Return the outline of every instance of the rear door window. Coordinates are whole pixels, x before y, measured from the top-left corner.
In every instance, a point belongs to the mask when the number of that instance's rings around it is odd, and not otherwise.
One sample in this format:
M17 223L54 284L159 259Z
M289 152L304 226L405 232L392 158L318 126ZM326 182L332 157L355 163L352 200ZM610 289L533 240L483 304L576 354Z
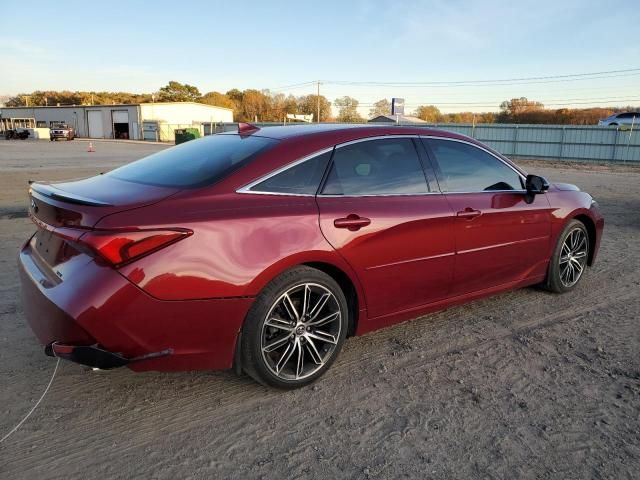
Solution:
M323 195L400 195L423 194L429 191L422 166L412 138L386 138L359 142L336 148L333 157L333 161L322 192Z
M167 187L192 188L208 185L220 180L236 169L248 163L261 153L276 144L277 140L263 137L228 134L221 134L190 141L174 147L169 148L111 171L106 174L122 180Z

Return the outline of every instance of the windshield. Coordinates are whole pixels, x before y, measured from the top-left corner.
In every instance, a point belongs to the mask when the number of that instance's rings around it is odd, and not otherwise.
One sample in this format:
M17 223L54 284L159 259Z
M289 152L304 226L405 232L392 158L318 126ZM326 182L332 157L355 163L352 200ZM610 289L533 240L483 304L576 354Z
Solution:
M106 174L122 180L159 186L193 188L211 184L223 178L234 170L251 161L260 153L277 143L274 139L259 137L224 134L210 136L196 140L192 140L177 146L162 151L116 169Z

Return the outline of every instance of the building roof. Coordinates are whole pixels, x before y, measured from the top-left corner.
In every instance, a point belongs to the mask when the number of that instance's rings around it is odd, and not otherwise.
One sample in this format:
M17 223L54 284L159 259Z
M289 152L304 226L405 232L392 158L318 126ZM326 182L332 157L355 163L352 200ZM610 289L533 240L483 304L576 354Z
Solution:
M368 123L394 123L398 122L407 123L429 123L419 118L413 116L397 115L381 115L368 120Z
M218 109L233 111L232 109L198 102L146 102L142 103L114 104L81 105L83 104L73 105L62 105L32 106L26 106L10 107L2 106L1 109L42 109L65 108L92 108L115 107L132 107L146 105L182 105L186 104L195 105Z

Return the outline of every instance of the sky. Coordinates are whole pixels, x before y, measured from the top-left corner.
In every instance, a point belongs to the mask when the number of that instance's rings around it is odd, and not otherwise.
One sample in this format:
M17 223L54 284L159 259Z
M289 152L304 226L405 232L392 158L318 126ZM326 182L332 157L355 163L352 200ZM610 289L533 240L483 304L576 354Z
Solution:
M482 0L390 1L386 0L258 1L136 1L118 2L65 0L48 2L30 1L27 9L18 1L5 2L0 19L0 96L36 90L65 90L153 92L172 80L197 86L202 93L246 88L269 89L277 93L300 95L315 92L316 85L299 83L321 80L320 92L331 100L348 94L359 100L365 113L371 103L382 98L403 97L409 110L420 104L437 104L442 111L496 111L501 100L524 96L542 102L553 108L640 104L640 71L569 80L522 83L402 86L397 83L471 81L522 78L640 69L640 10L636 1L610 2L599 0ZM356 82L396 83L392 85L363 85Z

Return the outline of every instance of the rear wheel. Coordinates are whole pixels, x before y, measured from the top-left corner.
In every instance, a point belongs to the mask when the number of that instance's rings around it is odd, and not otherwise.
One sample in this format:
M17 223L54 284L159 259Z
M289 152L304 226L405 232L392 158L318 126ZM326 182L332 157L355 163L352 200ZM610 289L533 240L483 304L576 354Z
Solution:
M348 321L348 310L345 296L338 284L324 272L308 267L296 267L273 280L258 296L247 317L242 335L242 365L244 370L258 382L278 388L289 389L304 386L316 380L327 370L336 359L346 336Z
M587 262L589 253L589 240L588 233L584 224L577 220L572 220L565 228L560 236L550 263L547 278L546 285L547 289L557 293L563 293L572 290L578 283L582 277L587 266Z

